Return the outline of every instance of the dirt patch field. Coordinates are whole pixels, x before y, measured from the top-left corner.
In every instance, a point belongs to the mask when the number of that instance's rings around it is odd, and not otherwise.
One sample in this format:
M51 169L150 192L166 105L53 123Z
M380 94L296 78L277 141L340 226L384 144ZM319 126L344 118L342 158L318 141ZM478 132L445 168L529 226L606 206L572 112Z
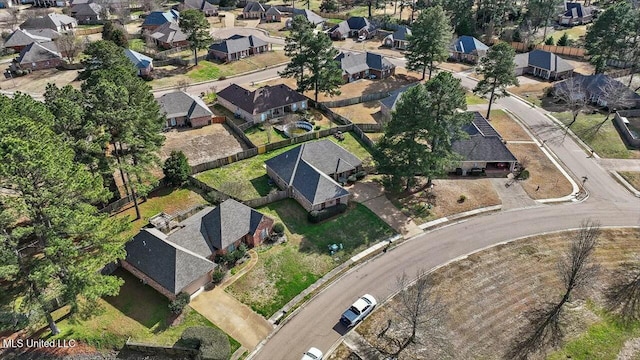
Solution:
M473 68L471 65L462 63L452 62L442 62L437 64L437 67L443 69L448 70L454 72L461 72L469 70Z
M571 184L565 177L541 150L537 144L508 143L507 146L522 165L523 163L530 174L528 180L519 181L523 188L530 197L535 200L539 199L556 198L565 196L571 194L572 190Z
M565 59L568 62L573 66L575 67L574 72L579 73L585 75L591 75L595 73L595 68L593 65L586 61L580 61Z
M222 124L214 124L197 129L193 129L187 128L178 130L174 130L164 133L165 137L165 142L160 152L160 156L162 160L168 158L172 150L180 150L184 152L188 159L190 165L198 164L234 154L243 150L243 145L232 133L232 131Z
M269 35L273 37L286 37L290 31L286 27L286 20L289 19L283 17L281 22L268 22L270 23L262 22L257 25L257 29L263 29L268 31Z
M541 100L545 95L546 89L552 86L552 83L544 82L528 82L526 83L522 82L519 86L515 87L509 87L507 90L521 97L530 102L539 106L541 105Z
M19 77L6 79L4 76L0 77L0 89L7 90L19 90L23 92L35 94L43 94L48 83L53 83L60 87L70 84L76 88L80 87L80 81L75 81L78 75L78 70L68 70L46 69L32 72L31 74Z
M545 301L557 301L562 291L561 281L557 269L557 263L569 244L572 233L559 233L543 236L538 236L494 247L467 257L437 270L432 275L435 295L441 299L446 308L443 325L452 359L501 359L524 324L522 313ZM600 316L603 303L603 291L610 282L612 271L616 270L622 262L633 260L640 252L637 229L608 229L603 231L598 247L594 255L595 262L601 267L593 289L575 293L567 308L563 329L568 341L585 332L590 324L603 320ZM388 345L379 334L388 324L387 320L396 316L392 309L395 304L393 300L373 313L357 330L372 344L389 349ZM412 346L398 359L433 358L423 353L424 345ZM578 357L565 355L561 358L602 359L593 349L595 345L590 343L587 348L593 351ZM341 351L341 356L332 359L347 359L348 351ZM429 339L424 339L424 344L430 344ZM597 339L607 336L602 333ZM416 274L407 274L412 277Z
M502 110L491 110L490 123L502 137L505 141L533 141L530 137L525 131L521 125L513 119L511 117L509 114Z
M367 123L374 124L383 122L383 116L380 110L381 106L379 101L371 101L343 107L333 108L331 110L349 119L354 123L360 124L361 123Z

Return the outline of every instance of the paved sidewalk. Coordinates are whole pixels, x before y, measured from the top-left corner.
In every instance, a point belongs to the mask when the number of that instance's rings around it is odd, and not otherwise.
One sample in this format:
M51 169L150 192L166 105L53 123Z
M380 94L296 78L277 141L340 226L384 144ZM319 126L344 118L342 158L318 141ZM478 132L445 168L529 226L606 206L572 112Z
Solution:
M361 203L368 208L395 230L406 238L409 238L423 232L413 220L406 216L393 205L386 197L382 186L374 182L368 181L366 182L356 182L351 189L354 195L354 201Z
M611 159L599 158L595 161L604 168L608 170L615 171L636 171L640 172L640 159Z
M521 186L519 182L504 178L493 178L488 180L490 180L502 202L502 210L506 210L534 206L539 204L535 200L531 199ZM507 188L507 183L511 184Z
M227 279L221 284L209 291L205 291L194 299L189 305L198 312L235 339L246 349L254 349L273 330L273 326L265 319L250 308L240 302L224 291L224 289L252 268L257 261L257 254L252 250L248 253L251 255L251 259L247 265L237 274Z

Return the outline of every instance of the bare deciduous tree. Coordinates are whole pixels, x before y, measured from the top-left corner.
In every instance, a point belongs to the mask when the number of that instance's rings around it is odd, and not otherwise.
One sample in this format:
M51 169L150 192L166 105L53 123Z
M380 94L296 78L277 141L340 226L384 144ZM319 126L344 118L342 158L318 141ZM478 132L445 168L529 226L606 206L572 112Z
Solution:
M572 77L559 84L554 88L553 95L554 99L564 104L571 113L572 115L572 121L567 126L568 129L575 123L579 114L587 107L589 100L584 82L577 77Z
M571 296L574 290L587 286L596 276L599 267L592 262L592 256L597 246L601 232L599 223L589 220L585 220L576 234L571 241L568 251L561 259L558 264L559 273L563 281L564 294L558 302L548 302L526 313L527 323L515 339L506 356L511 359L526 359L532 354L545 351L551 347L558 345L563 337L561 325L564 306L571 300Z
M76 57L84 48L84 41L78 38L72 33L65 33L55 40L56 44L61 53L67 58L70 63L73 63Z

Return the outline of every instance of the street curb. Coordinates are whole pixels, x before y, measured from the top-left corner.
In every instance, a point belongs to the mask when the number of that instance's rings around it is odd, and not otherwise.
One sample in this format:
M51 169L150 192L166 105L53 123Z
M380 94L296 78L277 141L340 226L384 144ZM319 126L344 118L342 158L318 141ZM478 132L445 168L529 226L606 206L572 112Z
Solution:
M498 211L502 209L502 205L495 205L491 206L460 213L447 217L445 217L418 225L418 227L422 230L430 229L449 222L480 214L489 212Z
M613 178L623 185L625 188L635 196L640 198L640 191L636 190L626 179L624 179L617 171L611 170L609 172Z

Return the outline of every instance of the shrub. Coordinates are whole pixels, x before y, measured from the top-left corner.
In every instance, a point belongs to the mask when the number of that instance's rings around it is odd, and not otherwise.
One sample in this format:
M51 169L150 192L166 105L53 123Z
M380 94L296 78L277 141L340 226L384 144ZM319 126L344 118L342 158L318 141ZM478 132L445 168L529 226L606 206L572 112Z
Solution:
M280 234L284 233L285 228L283 224L279 222L273 226L273 231L278 234Z
M458 203L464 203L465 199L466 201L466 196L464 195L460 195L459 200L458 198Z
M554 45L555 42L554 41L553 37L549 36L545 41L545 45Z
M25 74L23 70L19 69L15 71L15 74L18 76L23 76Z
M221 76L217 79L220 80L226 80L226 76Z
M220 203L225 200L226 200L226 196L216 191L211 191L203 195L204 199L211 204L216 205Z
M218 284L223 280L227 273L218 267L212 273L212 283L217 284Z
M318 125L317 124L314 128L314 130L317 130L315 131L320 130L320 126Z
M529 178L530 176L530 174L528 170L524 170L518 175L518 179L523 180L525 180Z
M177 295L176 299L170 302L169 304L169 308L172 312L176 314L180 314L183 310L185 306L189 304L190 300L190 295L186 293L182 292L181 293Z
M188 163L187 157L185 155L182 151L175 151L174 149L166 160L163 166L163 172L168 183L175 186L180 186L184 184L188 179L191 173L191 169Z
M560 39L558 39L557 45L560 46L568 46L569 44L569 40L567 32L565 32Z
M356 181L357 179L355 174L350 176L349 176L347 180L349 181L347 182L351 182L351 183Z
M220 330L213 327L197 326L185 329L181 336L181 341L185 346L197 349L200 351L199 358L206 360L225 360L229 358L231 349L230 343L227 335Z
M0 311L0 331L9 331L13 332L24 328L29 324L28 318L25 314L9 311Z
M364 171L360 171L355 174L357 180L363 179L366 175L367 174L366 171L362 170Z
M315 210L311 211L308 215L308 220L312 223L317 223L330 218L340 213L345 212L347 208L347 204L341 204L334 206L320 210Z

